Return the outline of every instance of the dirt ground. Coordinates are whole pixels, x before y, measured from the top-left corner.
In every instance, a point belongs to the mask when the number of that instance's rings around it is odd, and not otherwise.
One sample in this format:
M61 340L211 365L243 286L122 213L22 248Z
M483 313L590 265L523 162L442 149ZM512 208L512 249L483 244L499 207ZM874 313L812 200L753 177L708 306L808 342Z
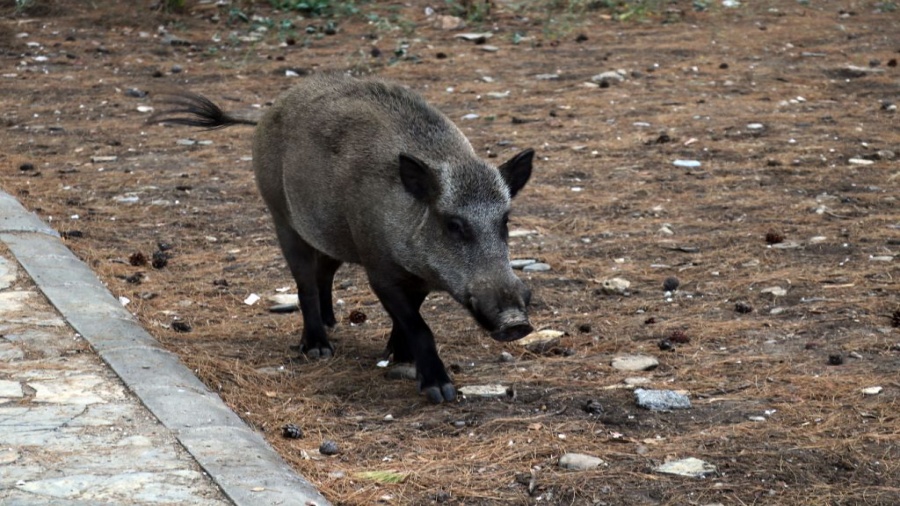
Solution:
M900 268L900 112L900 16L893 2L749 2L731 9L718 2L657 2L644 9L579 2L497 2L488 15L476 4L464 31L442 28L457 4L425 1L358 3L358 11L324 19L274 11L268 2L194 3L183 13L152 10L149 2L34 0L23 12L6 0L0 17L2 142L0 186L52 224L153 334L184 361L336 504L900 504ZM536 295L531 318L538 328L565 331L558 345L536 352L490 340L445 293L430 296L424 310L457 386L499 384L509 387L509 396L430 406L408 380L389 380L377 365L387 341L389 322L358 267L343 267L337 274L336 358L310 362L293 351L302 327L299 314L271 314L266 297L294 288L250 172L250 128L204 131L144 124L162 89L187 87L235 110L263 107L310 71L349 71L397 79L418 91L460 125L478 151L498 163L526 146L538 150L534 176L515 203L511 229L537 231L510 240L512 258L534 258L552 266L549 272L521 274ZM626 379L649 378L644 387L687 391L693 408L661 413L638 408ZM717 466L705 479L671 476L653 470L668 460L696 457ZM653 355L660 365L649 372L628 372L611 368L613 357L628 354ZM556 462L566 452L590 453L607 464L591 471L564 470ZM601 282L616 276L631 281L627 294L605 293ZM465 31L493 33L484 45L454 37ZM591 76L618 69L623 81L598 85ZM282 437L282 427L291 422L305 431L302 440ZM338 443L339 454L325 457L317 450L325 439ZM352 310L368 316L364 324L350 325ZM671 276L681 283L671 294L662 285ZM251 293L264 298L252 306L243 302Z

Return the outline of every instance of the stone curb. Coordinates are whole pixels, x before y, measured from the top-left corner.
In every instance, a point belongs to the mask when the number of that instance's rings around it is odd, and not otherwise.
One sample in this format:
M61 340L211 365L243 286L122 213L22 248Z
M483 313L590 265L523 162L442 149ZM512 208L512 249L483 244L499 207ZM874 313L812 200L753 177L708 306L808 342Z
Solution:
M250 428L171 353L160 346L106 288L91 270L62 243L58 233L24 208L15 198L0 190L0 239L66 321L84 338L125 384L177 439L233 502L238 506L274 505L325 506L330 504L308 481L295 473L259 434Z

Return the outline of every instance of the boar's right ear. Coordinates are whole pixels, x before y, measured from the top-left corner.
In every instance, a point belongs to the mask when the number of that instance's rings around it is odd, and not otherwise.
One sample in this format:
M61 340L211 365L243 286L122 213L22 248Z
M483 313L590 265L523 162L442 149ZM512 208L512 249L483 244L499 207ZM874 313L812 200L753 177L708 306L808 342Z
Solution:
M430 202L436 199L440 193L439 184L432 169L424 162L406 153L400 153L399 158L399 164L400 178L405 190L418 200L424 202Z
M511 198L515 196L525 185L529 179L532 171L532 162L534 154L534 150L529 148L519 153L498 168L509 189Z

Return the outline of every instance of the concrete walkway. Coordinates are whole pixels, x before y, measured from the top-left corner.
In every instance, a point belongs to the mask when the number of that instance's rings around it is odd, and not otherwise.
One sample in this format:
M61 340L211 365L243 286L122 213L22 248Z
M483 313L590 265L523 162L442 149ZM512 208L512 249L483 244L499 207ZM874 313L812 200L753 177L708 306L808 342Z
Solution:
M294 473L260 435L248 427L171 354L162 348L115 299L89 269L69 251L53 231L6 193L0 192L0 505L176 504L207 505L285 505L324 506L329 504L307 481Z

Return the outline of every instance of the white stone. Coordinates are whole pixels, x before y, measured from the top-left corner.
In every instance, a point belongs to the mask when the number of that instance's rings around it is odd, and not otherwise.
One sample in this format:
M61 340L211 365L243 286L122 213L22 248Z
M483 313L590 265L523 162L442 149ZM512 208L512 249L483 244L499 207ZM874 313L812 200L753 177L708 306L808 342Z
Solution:
M628 290L631 284L631 282L623 278L615 277L600 281L601 289L604 293L611 294L625 294Z
M573 470L588 470L607 465L605 461L597 457L589 455L577 453L566 453L560 457L558 464L563 468Z
M626 79L623 75L618 72L614 71L607 71L596 75L591 78L593 82L613 84L617 84L622 82Z
M874 161L866 159L854 158L848 159L848 163L854 165L871 165L875 163Z
M459 389L460 394L465 397L484 397L488 398L497 397L506 397L508 394L508 387L498 384L494 384L492 385L470 385L464 386Z
M654 469L656 472L698 478L716 472L716 466L702 460L692 457L668 462Z
M544 263L532 263L523 267L523 272L546 272L551 270L551 265Z
M538 230L518 229L517 230L513 230L509 232L509 237L512 238L522 237L534 235L538 234Z
M787 295L787 290L783 288L776 286L770 287L764 288L759 292L765 294L767 293L772 295L775 297L779 297Z
M667 411L675 409L691 409L691 404L690 399L683 393L670 390L647 390L638 388L634 392L636 402L640 407L655 411Z
M635 355L627 355L614 358L611 363L612 367L618 370L629 371L641 371L650 370L656 368L659 363L657 359L651 356Z
M259 295L255 294L256 293L252 293L245 299L244 299L243 303L247 305L253 305L257 303L260 299Z
M883 388L880 386L873 386L875 387L870 387L862 389L861 392L865 395L871 396L876 395L877 395L882 392Z
M293 305L299 305L298 294L292 294L282 293L284 294L279 294L268 296L267 299L269 301L276 304Z
M623 382L627 385L632 386L636 386L649 384L652 381L651 378L643 377L629 377L625 378Z
M484 39L485 40L490 38L494 35L489 32L485 32L481 33L461 33L454 36L454 38L457 38L469 41L476 41Z
M510 264L511 268L516 269L522 269L527 266L538 262L534 259L514 259L510 260Z
M548 330L537 331L527 335L519 340L514 342L518 345L524 347L532 352L539 353L558 344L560 339L565 333L561 331L553 330Z

